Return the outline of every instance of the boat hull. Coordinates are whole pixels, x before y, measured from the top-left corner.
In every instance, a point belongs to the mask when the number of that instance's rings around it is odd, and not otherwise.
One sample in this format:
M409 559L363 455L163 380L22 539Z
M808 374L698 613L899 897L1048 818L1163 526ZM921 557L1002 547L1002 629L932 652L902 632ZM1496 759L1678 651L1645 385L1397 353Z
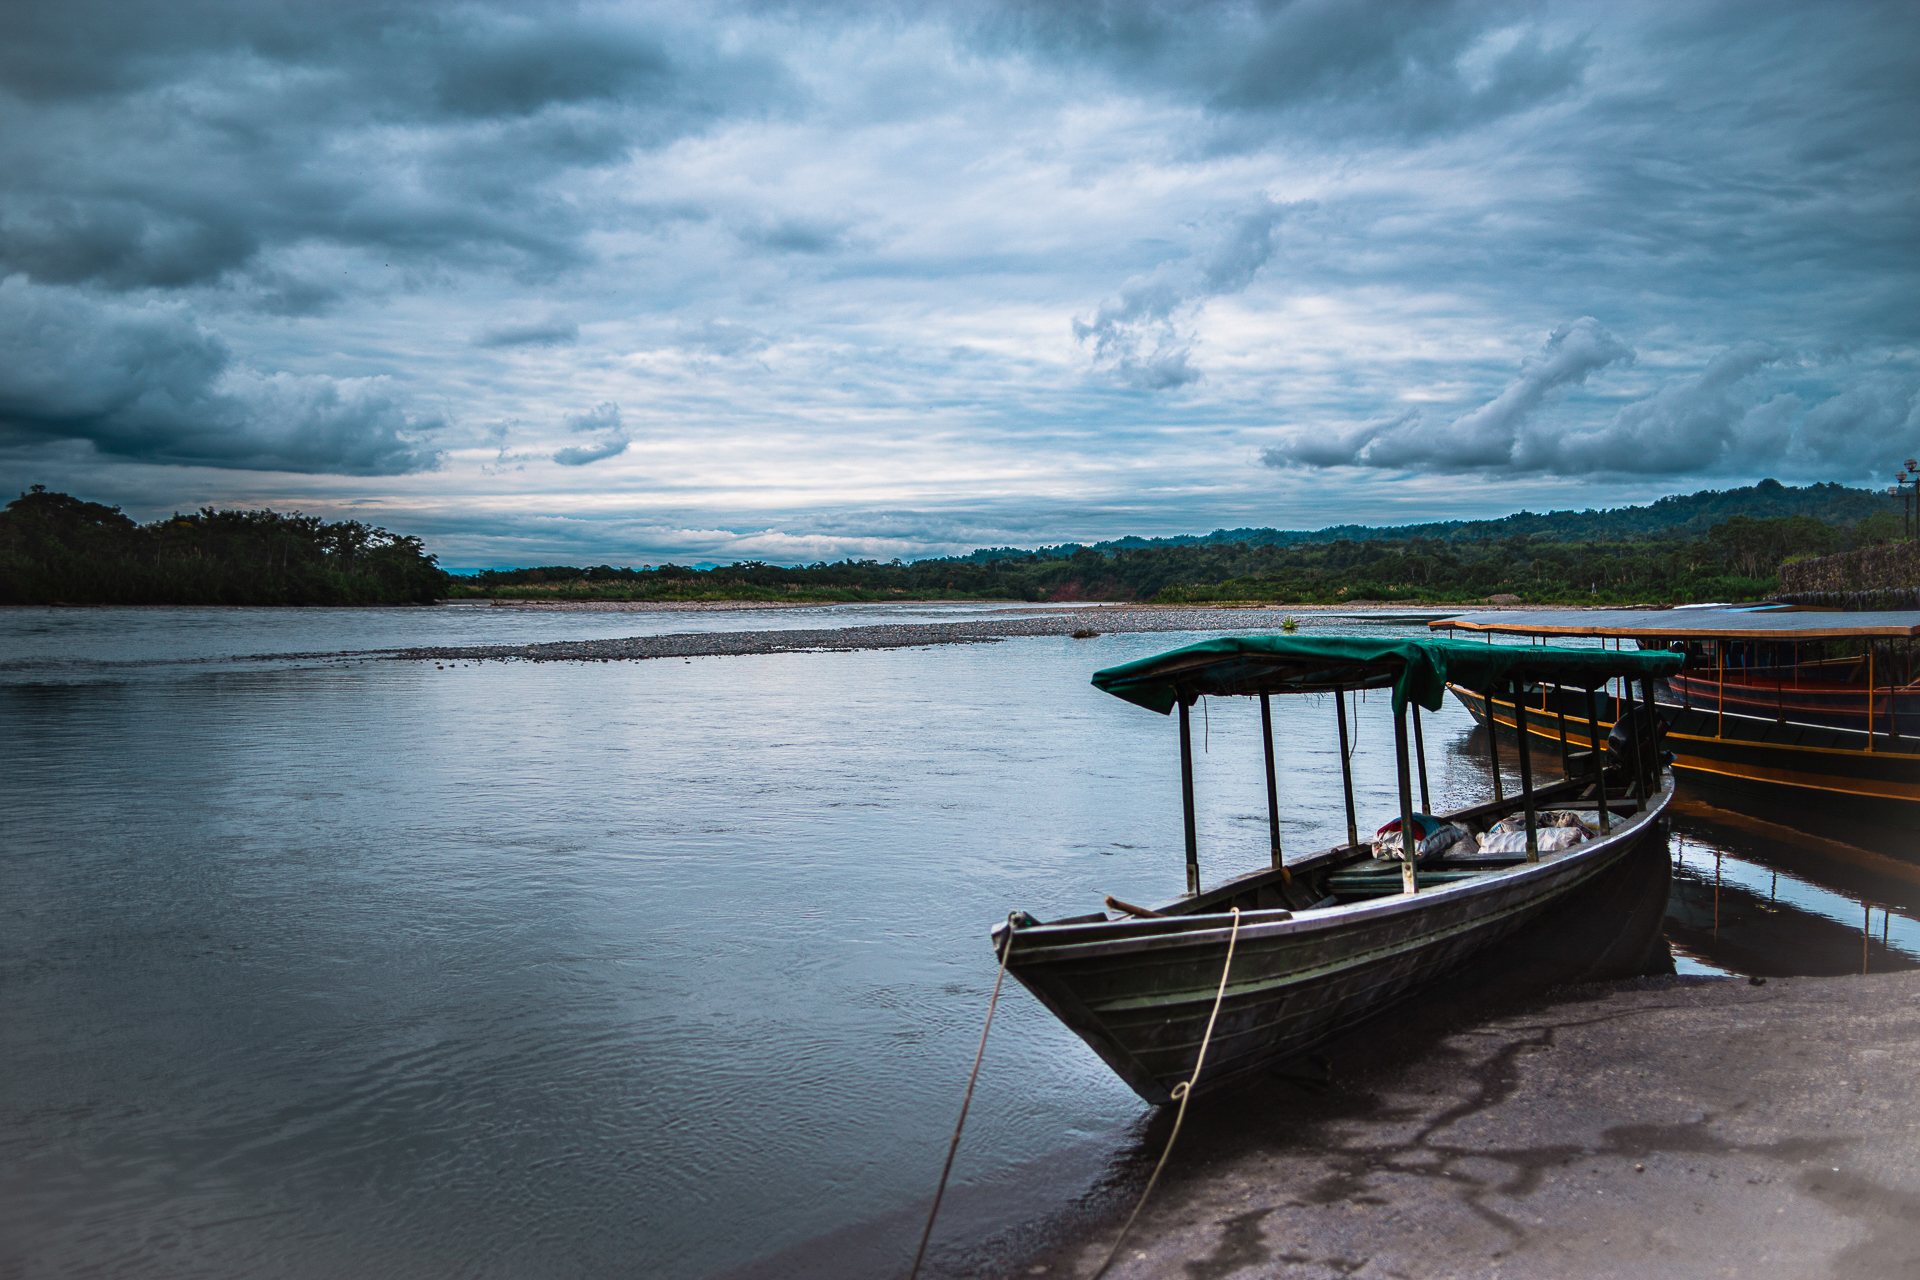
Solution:
M1673 792L1670 777L1642 812L1616 819L1612 833L1543 858L1434 888L1307 912L1243 912L1219 1016L1195 1093L1227 1087L1339 1035L1511 935L1529 920L1607 871L1648 840L1665 838L1664 812ZM1169 1102L1174 1085L1192 1076L1227 958L1232 918L1218 913L1128 921L1014 928L1007 969L1080 1036L1142 1097L1155 1104ZM1008 926L994 931L1001 944Z
M1688 782L1739 795L1757 796L1878 821L1909 822L1920 815L1920 739L1832 726L1729 711L1722 715L1695 692L1691 706L1663 699L1659 709L1668 726L1663 745L1674 754L1673 771ZM1535 751L1559 750L1559 718L1550 698L1540 705L1528 701L1528 743ZM1452 685L1452 692L1480 725L1490 721L1485 695ZM1591 725L1584 715L1570 710L1566 718L1570 749L1585 750ZM1506 734L1517 732L1511 702L1495 701L1490 722ZM1603 742L1611 727L1616 705L1601 694L1598 731Z

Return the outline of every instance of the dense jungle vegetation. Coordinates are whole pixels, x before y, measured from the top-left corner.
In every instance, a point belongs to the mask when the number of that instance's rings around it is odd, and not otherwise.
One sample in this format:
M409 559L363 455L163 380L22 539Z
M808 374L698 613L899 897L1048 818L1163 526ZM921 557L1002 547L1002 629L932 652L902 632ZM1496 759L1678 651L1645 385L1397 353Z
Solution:
M1692 495L1609 512L1521 514L1503 520L1387 529L1347 528L1348 538L1265 530L1151 541L1140 539L1027 551L1005 548L912 563L856 561L788 567L748 561L704 570L668 565L638 569L554 567L488 572L456 581L454 596L507 598L875 600L925 598L1074 601L1349 603L1359 601L1466 603L1506 594L1537 603L1679 603L1762 599L1777 587L1777 567L1788 559L1832 553L1904 536L1897 499L1833 484L1791 488L1769 481L1746 489ZM1671 523L1649 526L1656 510Z
M354 521L331 521L264 510L201 510L140 525L115 508L34 487L0 510L0 603L302 605L428 603L446 595L448 579L417 539Z
M450 576L411 538L362 524L264 511L201 510L140 526L115 509L36 488L0 512L0 603L356 604L468 599L884 601L906 599L1299 603L1407 602L1468 603L1506 595L1528 603L1677 603L1761 599L1777 588L1777 567L1788 559L1847 550L1905 536L1897 498L1831 484L1792 488L1768 481L1749 488L1666 498L1648 506L1597 512L1521 513L1501 520L1315 531L1237 530L1190 538L1141 539L1025 550L1002 548L910 563L855 560L788 567L752 561L705 569L670 565L637 568L553 566Z
M1805 515L1845 530L1876 514L1899 514L1900 501L1883 493L1828 482L1795 488L1765 479L1754 486L1663 497L1648 505L1596 510L1537 513L1527 511L1484 521L1450 521L1391 527L1340 525L1312 531L1245 528L1166 538L1128 538L1093 545L1102 550L1232 543L1285 545L1369 540L1475 542L1484 539L1503 540L1522 535L1552 543L1617 542L1648 536L1702 537L1716 524L1741 516L1757 520ZM1012 549L974 551L969 559L1025 554Z

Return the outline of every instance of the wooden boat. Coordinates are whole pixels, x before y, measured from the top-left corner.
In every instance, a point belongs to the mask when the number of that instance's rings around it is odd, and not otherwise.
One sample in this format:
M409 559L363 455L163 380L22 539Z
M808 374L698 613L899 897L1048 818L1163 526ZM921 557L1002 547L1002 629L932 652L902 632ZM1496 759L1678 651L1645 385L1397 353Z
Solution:
M1450 677L1485 689L1544 679L1592 688L1614 677L1640 681L1650 709L1653 679L1679 669L1679 654L1586 651L1422 640L1263 636L1214 639L1095 674L1096 687L1163 714L1178 709L1189 895L1132 919L1109 919L1105 913L1044 923L1018 912L992 934L1009 970L1148 1102L1165 1103L1194 1072L1232 941L1233 957L1196 1093L1238 1082L1353 1027L1494 943L1665 831L1662 817L1673 786L1659 763L1656 734L1633 738L1628 760L1591 750L1577 762L1587 771L1537 788L1526 770L1521 793L1442 816L1477 833L1503 817L1524 814L1527 851L1381 865L1356 833L1344 698L1335 696L1348 818L1348 843L1284 865L1280 859L1270 696L1391 688L1402 830L1412 829L1415 814L1408 723L1411 708L1439 709ZM1262 701L1273 866L1200 892L1189 709L1201 695L1258 697ZM1583 812L1601 833L1560 852L1538 851L1539 814L1546 805Z
M1920 633L1920 612L1844 612L1781 608L1490 613L1435 620L1434 628L1555 641L1577 637L1684 654L1686 667L1668 679L1658 698L1676 773L1684 780L1725 792L1755 794L1884 821L1909 821L1920 814L1920 686L1916 686L1913 641ZM1564 716L1572 739L1611 729L1620 701L1602 692L1589 713L1584 690L1558 690L1549 683L1525 689L1529 740L1535 748L1558 745L1559 720ZM1511 700L1490 699L1464 685L1453 691L1478 721L1517 732Z

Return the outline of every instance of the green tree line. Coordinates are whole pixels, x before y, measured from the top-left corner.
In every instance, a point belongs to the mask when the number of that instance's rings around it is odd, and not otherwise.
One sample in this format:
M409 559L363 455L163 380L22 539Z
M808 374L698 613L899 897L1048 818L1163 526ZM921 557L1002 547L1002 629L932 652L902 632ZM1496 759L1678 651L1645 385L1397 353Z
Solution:
M1790 558L1836 552L1901 535L1901 519L1880 511L1848 529L1807 516L1760 518L1733 516L1698 535L1672 528L1662 534L1611 540L1555 541L1522 533L1500 539L1350 539L1286 545L1239 542L1065 548L914 562L859 560L786 567L751 560L708 569L667 565L638 568L556 566L487 572L454 581L455 597L622 599L746 598L831 600L964 599L1044 601L1127 600L1163 603L1243 601L1328 604L1361 600L1463 603L1503 594L1538 603L1667 603L1761 599L1777 588L1777 566Z
M113 508L35 487L0 511L0 603L347 604L421 602L449 598L629 600L748 599L828 601L927 600L1347 603L1363 600L1468 604L1501 594L1536 603L1670 603L1761 599L1776 589L1780 563L1903 537L1903 519L1873 504L1883 497L1825 485L1793 490L1767 482L1740 492L1762 512L1797 505L1867 513L1847 522L1805 513L1757 516L1735 512L1702 528L1683 521L1607 538L1519 532L1467 535L1506 522L1413 526L1446 534L1356 538L1139 540L1023 551L1008 548L917 562L858 560L785 566L750 560L706 569L668 564L638 568L551 566L448 576L415 538L353 521L330 522L294 513L209 508L140 525ZM1674 513L1727 510L1728 494L1716 493L1631 509L1614 524L1634 528L1663 503Z
M210 507L141 525L114 508L35 486L0 510L0 603L302 605L428 603L447 594L449 578L424 551L420 540L355 521L334 521L267 510L217 510Z

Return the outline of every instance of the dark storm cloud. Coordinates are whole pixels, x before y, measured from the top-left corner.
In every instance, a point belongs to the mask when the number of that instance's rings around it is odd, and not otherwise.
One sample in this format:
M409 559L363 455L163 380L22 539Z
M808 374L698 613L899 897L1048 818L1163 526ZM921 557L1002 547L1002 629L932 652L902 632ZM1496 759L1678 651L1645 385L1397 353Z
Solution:
M268 307L323 306L327 281L290 289L247 279L277 247L320 242L418 261L495 261L520 271L549 272L583 262L592 216L543 185L568 170L614 164L635 148L659 147L729 119L795 106L802 98L778 57L725 51L717 29L643 10L585 10L569 5L357 5L292 7L233 2L135 8L82 0L17 6L0 67L12 104L0 102L0 156L10 177L0 197L0 267L45 282L88 282L123 290L223 282L254 285ZM1460 126L1537 101L1573 83L1581 58L1578 41L1549 45L1534 31L1472 56L1508 16L1502 7L1297 1L1286 4L1223 3L1016 7L982 23L959 11L976 34L1110 72L1129 88L1196 98L1224 116L1334 107L1339 126L1421 132ZM845 226L778 214L750 225L744 238L768 251L817 254L846 247ZM791 20L860 22L863 15L807 8Z
M62 439L86 440L103 454L141 461L229 468L357 475L393 475L432 467L438 459L417 437L438 424L409 414L379 380L260 374L236 366L224 342L173 308L90 303L68 292L36 288L15 277L0 283L0 370L0 437L12 443Z
M645 16L588 16L568 6L268 6L245 3L130 8L82 1L74 5L26 5L0 56L0 152L9 180L0 191L0 269L41 281L133 289L251 283L248 273L272 274L274 250L321 244L415 264L489 263L542 274L582 261L590 214L547 186L564 173L614 164L634 149L662 146L734 113L761 111L790 91L777 63L719 51L713 32ZM331 281L311 280L305 293L322 300Z
M840 223L783 216L766 224L744 229L741 233L742 239L753 245L777 252L816 255L830 253L846 247L849 242L849 228Z
M1896 456L1913 453L1915 443L1920 441L1920 377L1910 370L1862 370L1844 390L1807 410L1792 444L1799 460L1829 467L1859 467L1877 462L1885 466Z
M621 412L617 404L606 402L586 412L568 417L563 425L572 433L592 435L600 438L586 444L564 448L552 454L552 461L561 466L579 467L620 455L628 449L630 441L623 427Z
M555 463L565 466L582 466L616 456L626 451L630 442L624 439L613 439L590 445L570 447L558 451L551 457Z
M1132 90L1156 91L1204 104L1226 118L1312 113L1321 128L1336 135L1373 134L1416 136L1473 125L1551 99L1576 86L1593 53L1578 34L1554 40L1525 25L1533 5L1390 0L1366 4L1343 0L1209 0L1184 5L1135 0L1008 5L977 26L981 39L991 47L1038 48L1103 69Z
M552 104L628 98L666 99L675 95L680 69L659 35L611 22L584 21L574 15L523 15L497 12L455 34L435 51L434 92L439 104L448 110L474 116L531 115Z
M577 341L579 336L579 323L565 317L551 316L543 319L503 322L485 327L472 340L474 345L492 348L520 346L556 346L569 345Z
M678 335L679 343L685 347L724 357L740 356L762 350L770 345L771 340L768 336L749 326L717 319L711 319L694 326L681 325Z

